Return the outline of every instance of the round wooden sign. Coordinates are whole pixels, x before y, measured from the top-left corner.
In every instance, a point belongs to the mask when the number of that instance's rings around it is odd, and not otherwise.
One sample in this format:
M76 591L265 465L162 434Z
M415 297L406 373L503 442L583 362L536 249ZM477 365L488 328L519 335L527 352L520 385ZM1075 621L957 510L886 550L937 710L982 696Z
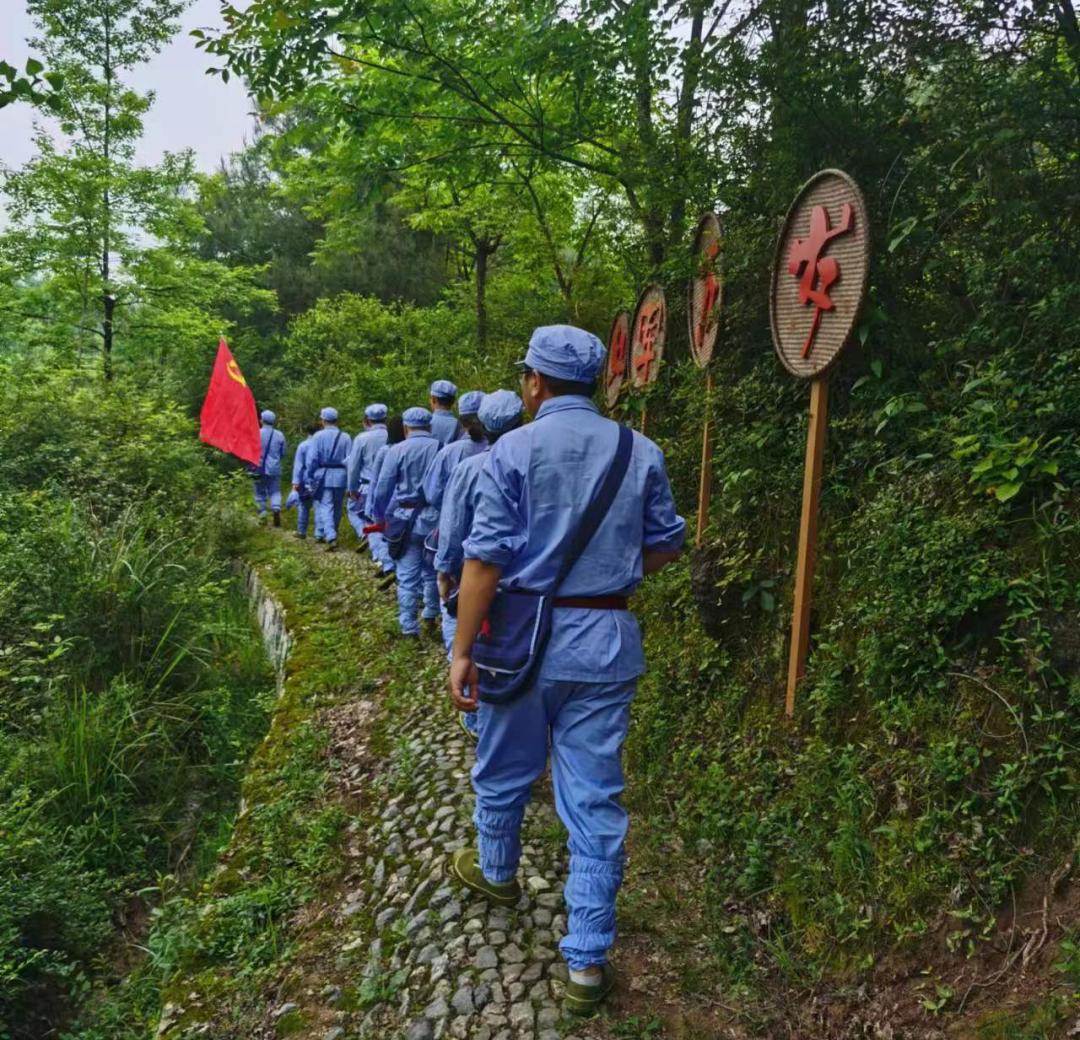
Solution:
M825 374L843 350L858 319L866 291L869 269L869 229L864 199L856 183L844 172L827 168L814 176L802 187L790 209L777 244L772 273L770 316L774 347L781 362L795 377L812 378Z
M626 373L629 358L630 318L629 312L621 310L616 313L609 335L607 359L605 364L603 393L606 406L610 409L616 404Z
M649 385L657 379L662 359L666 335L667 319L666 298L662 288L654 284L645 288L639 297L631 328L631 360L633 385L638 388Z
M718 332L723 288L720 265L721 227L718 215L709 211L700 218L693 240L692 255L694 275L689 285L687 307L691 349L694 360L699 367L705 368L712 358Z

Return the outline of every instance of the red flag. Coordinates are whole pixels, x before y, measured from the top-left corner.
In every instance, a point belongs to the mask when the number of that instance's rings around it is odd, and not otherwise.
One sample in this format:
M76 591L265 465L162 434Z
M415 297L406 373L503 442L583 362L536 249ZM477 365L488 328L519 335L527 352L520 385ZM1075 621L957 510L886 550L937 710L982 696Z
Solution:
M200 439L204 442L236 456L255 465L259 465L261 458L260 428L254 397L244 378L234 357L222 337L220 342L207 393L200 415Z

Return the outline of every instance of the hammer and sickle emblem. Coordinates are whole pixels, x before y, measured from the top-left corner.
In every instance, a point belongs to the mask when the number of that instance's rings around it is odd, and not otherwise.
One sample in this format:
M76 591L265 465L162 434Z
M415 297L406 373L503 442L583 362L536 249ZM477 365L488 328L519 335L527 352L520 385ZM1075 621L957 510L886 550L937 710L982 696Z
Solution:
M231 359L226 366L227 372L231 378L242 385L247 386L246 382L235 359Z

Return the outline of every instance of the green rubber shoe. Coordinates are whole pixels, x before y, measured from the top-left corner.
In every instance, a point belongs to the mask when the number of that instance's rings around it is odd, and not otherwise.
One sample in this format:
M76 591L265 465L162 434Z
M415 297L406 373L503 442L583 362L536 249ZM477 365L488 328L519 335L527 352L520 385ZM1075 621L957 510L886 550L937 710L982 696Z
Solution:
M591 985L582 984L571 981L567 983L563 1009L566 1014L581 1017L587 1017L595 1014L600 1005L613 990L616 980L615 970L608 963L602 966L602 980L599 984Z
M494 883L485 878L478 864L476 849L460 849L454 855L450 867L450 873L467 888L481 895L496 905L509 908L515 906L521 897L521 888L516 880L508 883Z

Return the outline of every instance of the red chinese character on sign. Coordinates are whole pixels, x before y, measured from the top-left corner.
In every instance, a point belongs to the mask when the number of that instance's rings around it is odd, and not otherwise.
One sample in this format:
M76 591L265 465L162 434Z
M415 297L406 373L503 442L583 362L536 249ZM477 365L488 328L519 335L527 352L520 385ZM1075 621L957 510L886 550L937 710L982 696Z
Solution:
M609 387L622 380L626 370L626 361L628 334L624 317L616 326L613 332L610 348L610 359L608 377L608 383Z
M633 359L636 376L643 383L649 383L651 376L651 366L656 357L654 347L663 330L663 306L654 306L651 310L643 311L639 319L637 334L637 338L641 344L641 350Z
M827 292L840 277L840 266L834 258L821 256L828 242L839 235L850 232L854 226L854 212L851 204L843 204L841 214L841 223L831 230L828 212L824 206L815 206L812 211L809 236L805 239L795 239L790 250L788 268L790 274L800 278L799 299L802 304L812 303L816 306L813 321L800 355L805 359L810 355L823 312L834 308L835 304Z
M719 281L714 272L711 268L705 276L704 292L699 320L695 329L695 346L699 349L703 346L711 315L719 296ZM706 250L706 255L710 261L714 260L719 251L719 242L713 241Z

